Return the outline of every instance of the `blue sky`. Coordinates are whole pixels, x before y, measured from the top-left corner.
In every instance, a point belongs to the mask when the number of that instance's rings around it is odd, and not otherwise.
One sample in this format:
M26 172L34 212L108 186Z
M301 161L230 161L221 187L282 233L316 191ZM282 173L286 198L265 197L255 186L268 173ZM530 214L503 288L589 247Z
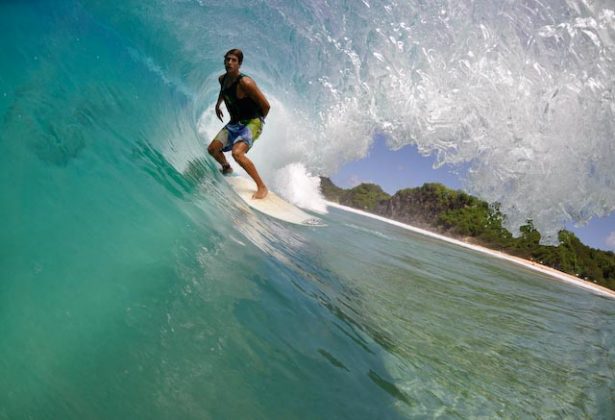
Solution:
M451 172L451 167L446 166L438 169L433 169L434 157L425 157L419 154L415 146L406 146L399 150L393 151L387 149L384 136L376 136L370 152L366 158L344 165L331 179L337 185L343 188L350 188L364 182L379 184L388 194L393 194L400 189L420 186L427 182L439 182L451 188L458 189L462 187L459 176ZM611 213L608 217L594 218L585 227L577 228L570 224L565 227L576 234L582 242L592 247L607 250L615 250L615 213Z

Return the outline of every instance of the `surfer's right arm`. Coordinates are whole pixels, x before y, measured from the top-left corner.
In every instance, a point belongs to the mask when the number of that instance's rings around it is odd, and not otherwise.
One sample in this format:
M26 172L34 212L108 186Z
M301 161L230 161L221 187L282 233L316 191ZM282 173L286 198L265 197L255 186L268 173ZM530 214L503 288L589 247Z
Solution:
M223 101L222 89L221 88L218 98L215 108L215 111L217 116L219 120L223 122L223 119L224 115L220 107L220 106ZM222 82L224 75L219 76L219 81L222 87Z

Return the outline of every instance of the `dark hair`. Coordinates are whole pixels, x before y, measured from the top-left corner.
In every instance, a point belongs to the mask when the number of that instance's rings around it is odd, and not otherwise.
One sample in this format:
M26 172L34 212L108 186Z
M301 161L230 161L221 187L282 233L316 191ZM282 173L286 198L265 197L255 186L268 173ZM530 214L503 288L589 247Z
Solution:
M239 64L241 65L243 60L243 52L239 49L230 49L224 56L225 59L228 55L235 55L238 59Z

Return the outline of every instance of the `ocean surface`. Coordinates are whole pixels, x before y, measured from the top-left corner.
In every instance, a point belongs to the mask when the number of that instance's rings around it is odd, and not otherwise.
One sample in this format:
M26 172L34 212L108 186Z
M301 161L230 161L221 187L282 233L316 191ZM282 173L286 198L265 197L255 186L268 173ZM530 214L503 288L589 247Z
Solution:
M513 226L531 213L544 231L613 210L613 94L615 15L609 1L435 2L315 1L6 1L0 4L0 418L195 418L346 418L350 419L538 417L612 419L615 415L615 302L525 268L327 206L319 193L317 175L329 175L346 162L366 156L375 133L384 134L391 149L417 143L422 153L436 153L440 163L468 165L467 189L501 203ZM221 126L213 112L224 53L235 46L245 50L243 71L254 77L273 105L263 134L250 154L272 189L326 221L327 228L307 228L284 224L253 212L234 194L206 153L206 144Z

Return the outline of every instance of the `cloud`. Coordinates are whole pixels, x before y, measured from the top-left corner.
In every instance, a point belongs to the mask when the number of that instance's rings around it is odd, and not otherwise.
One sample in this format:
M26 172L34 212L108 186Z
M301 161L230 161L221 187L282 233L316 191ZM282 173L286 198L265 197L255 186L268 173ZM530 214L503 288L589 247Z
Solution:
M615 250L615 231L614 231L610 233L605 240L606 245L611 249Z

